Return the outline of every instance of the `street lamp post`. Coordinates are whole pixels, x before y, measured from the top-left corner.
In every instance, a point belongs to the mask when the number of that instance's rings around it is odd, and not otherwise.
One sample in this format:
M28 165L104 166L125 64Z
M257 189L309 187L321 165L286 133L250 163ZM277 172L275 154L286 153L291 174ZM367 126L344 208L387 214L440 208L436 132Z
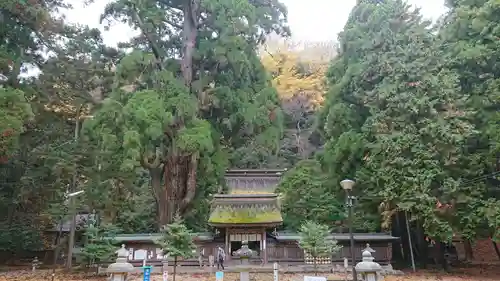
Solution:
M59 248L60 240L62 235L64 220L64 215L61 215L61 218L59 224L59 229L56 238L54 252L53 263L53 267L52 272L51 281L54 281L55 277L57 259L56 250L58 246ZM65 195L65 200L70 199L83 193L85 192L83 190L75 192L71 193Z
M356 259L355 256L355 245L354 240L352 220L353 212L353 201L354 197L351 194L352 189L355 183L354 181L347 179L340 181L340 183L341 187L345 190L346 194L346 205L348 209L348 225L349 229L350 245L351 263L352 269L353 281L357 281L357 274L355 268Z
M75 242L76 222L76 202L74 201L74 197L83 193L84 193L84 190L80 190L69 194L68 195L70 202L70 210L72 218L70 228L69 241L66 268L67 270L71 270L72 266L73 250Z

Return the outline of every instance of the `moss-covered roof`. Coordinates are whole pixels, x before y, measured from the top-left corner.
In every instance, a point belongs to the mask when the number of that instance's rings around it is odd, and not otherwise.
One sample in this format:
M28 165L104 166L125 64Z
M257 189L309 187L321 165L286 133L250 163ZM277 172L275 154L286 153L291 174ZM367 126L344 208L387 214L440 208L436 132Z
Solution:
M212 207L212 211L208 220L209 224L216 226L231 225L260 225L273 226L281 224L283 220L280 211L277 201L277 196L274 194L240 194L236 195L216 195Z
M220 206L215 208L215 209L211 214L209 219L209 223L216 224L269 224L275 223L280 224L283 220L280 212L277 208L265 207L238 207L240 208L224 207Z

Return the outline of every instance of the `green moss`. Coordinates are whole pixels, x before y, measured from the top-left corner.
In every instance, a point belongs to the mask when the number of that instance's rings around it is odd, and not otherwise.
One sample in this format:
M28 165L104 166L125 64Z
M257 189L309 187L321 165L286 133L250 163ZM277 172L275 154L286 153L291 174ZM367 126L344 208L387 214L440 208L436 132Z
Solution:
M261 223L282 222L282 217L280 212L278 208L270 207L252 207L244 208L226 207L218 206L211 214L209 219L209 223L228 224L252 224Z

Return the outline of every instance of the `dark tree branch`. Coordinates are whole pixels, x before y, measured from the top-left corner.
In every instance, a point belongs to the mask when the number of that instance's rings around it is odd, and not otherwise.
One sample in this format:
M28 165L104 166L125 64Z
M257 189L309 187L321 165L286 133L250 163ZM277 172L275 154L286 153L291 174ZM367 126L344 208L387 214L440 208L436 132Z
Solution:
M142 33L146 38L151 47L151 48L156 59L158 63L157 65L160 70L162 70L161 62L163 61L163 60L160 49L153 38L153 36L147 31L142 19L141 19L137 10L134 6L132 6L132 10L133 16L139 26L140 29Z

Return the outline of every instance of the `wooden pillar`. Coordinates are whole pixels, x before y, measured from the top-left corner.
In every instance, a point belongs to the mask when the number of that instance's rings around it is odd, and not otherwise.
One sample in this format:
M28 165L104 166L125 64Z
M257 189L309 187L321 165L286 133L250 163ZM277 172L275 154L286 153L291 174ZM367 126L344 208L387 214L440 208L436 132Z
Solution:
M262 234L262 240L263 250L264 260L264 264L267 264L268 260L267 253L266 236L266 232L265 229L263 229Z

